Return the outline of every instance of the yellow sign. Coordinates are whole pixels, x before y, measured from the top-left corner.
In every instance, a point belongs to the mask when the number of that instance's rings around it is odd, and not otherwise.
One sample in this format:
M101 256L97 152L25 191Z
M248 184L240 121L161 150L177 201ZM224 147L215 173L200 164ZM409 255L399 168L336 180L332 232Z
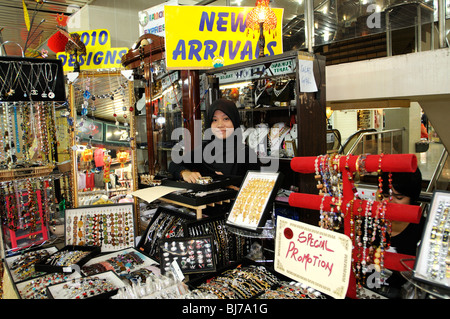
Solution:
M128 52L128 48L123 47L121 48L111 48L110 39L111 39L109 31L104 29L95 29L97 30L81 31L76 31L80 36L81 41L86 45L86 54L78 56L78 61L80 65L80 70L106 69L117 68L121 68L121 57ZM62 60L63 70L67 72L73 71L75 61L75 57L64 52L57 53L57 59Z
M342 234L278 216L277 221L275 252L275 270L293 279L320 291L323 293L335 298L341 299L345 298L348 287L351 269L352 249L352 244L350 239L347 235Z
M165 29L166 63L168 69L208 69L216 66L229 65L257 58L259 53L258 45L259 31L246 29L246 18L252 7L178 6L171 6L165 5ZM273 8L277 18L277 26L275 30L265 31L265 54L270 56L283 53L282 36L282 27L283 9Z

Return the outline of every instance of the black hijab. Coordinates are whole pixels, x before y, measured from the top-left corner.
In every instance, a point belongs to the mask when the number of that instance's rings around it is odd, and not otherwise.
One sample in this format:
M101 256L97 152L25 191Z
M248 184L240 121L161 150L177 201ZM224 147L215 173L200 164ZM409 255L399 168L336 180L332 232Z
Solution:
M235 130L240 127L240 117L239 112L234 102L230 100L224 99L218 99L213 102L208 110L205 122L205 128L207 129L211 127L211 125L215 111L219 110L225 113L231 120L233 124Z

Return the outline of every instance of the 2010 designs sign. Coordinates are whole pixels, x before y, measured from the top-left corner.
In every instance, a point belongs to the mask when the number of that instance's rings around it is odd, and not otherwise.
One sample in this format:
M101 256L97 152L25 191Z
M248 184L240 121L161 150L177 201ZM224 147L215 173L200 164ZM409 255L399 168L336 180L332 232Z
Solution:
M259 53L258 45L259 31L250 30L246 28L246 22L247 14L251 11L252 7L213 7L191 6L167 6L165 8L166 25L165 29L166 61L168 69L205 69L223 65L229 65L257 58ZM281 54L283 50L282 43L282 25L283 9L273 8L278 21L276 30L265 31L265 54L270 55Z
M80 31L76 31L80 36L81 41L86 45L86 54L81 55L77 58L80 65L80 70L108 69L115 68L121 68L121 57L128 52L128 48L124 47L120 48L111 48L110 39L111 39L109 31L104 29L94 29L96 30ZM56 55L58 59L62 61L63 69L66 72L73 71L75 61L75 57L64 52L61 52Z

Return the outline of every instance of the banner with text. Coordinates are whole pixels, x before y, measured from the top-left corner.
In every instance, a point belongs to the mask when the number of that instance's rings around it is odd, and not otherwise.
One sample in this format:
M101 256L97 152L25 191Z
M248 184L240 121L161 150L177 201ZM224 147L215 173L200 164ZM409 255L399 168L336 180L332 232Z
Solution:
M342 234L278 216L277 221L275 251L275 270L280 273L320 291L325 294L338 299L344 299L348 288L351 268L352 244L350 239L347 235Z
M78 56L78 61L80 65L80 70L90 70L103 69L122 68L121 57L128 52L128 48L124 47L115 48L111 48L111 39L109 31L104 29L94 29L96 30L80 31L75 32L80 35L80 38L86 47L86 54ZM67 72L73 71L75 60L75 56L64 52L61 52L56 55L57 59L62 60L63 70Z
M253 7L175 6L165 5L165 27L166 35L165 40L167 69L208 69L213 67L224 66L255 59L259 53L258 43L259 35L259 30L255 31L246 28L246 17ZM277 18L277 26L275 30L265 31L265 54L270 56L283 53L282 34L282 28L283 8L273 8Z

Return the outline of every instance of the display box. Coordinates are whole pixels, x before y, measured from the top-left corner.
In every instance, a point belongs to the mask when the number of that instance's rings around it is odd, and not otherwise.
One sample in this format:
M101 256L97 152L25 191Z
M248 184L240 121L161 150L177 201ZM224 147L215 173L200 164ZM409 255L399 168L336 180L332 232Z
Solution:
M185 190L179 192L175 192L165 195L164 198L181 203L193 206L198 206L205 205L222 201L233 199L236 197L237 191L232 189L224 188L220 188L211 190L203 191L190 191L186 192Z
M59 273L55 273L47 274L25 281L16 284L16 289L21 299L49 299L47 287L51 285L57 284L63 282L76 278L80 278L82 276L77 272L71 274Z
M265 224L268 214L272 208L272 204L275 198L283 177L281 173L277 172L248 171L244 179L227 219L227 225L251 231L262 232L262 228Z
M15 283L30 279L44 274L35 270L35 265L48 257L59 250L53 246L52 247L37 249L33 249L21 252L16 255L5 258L5 261L12 280Z
M106 205L98 205L76 208L66 209L65 216L65 245L93 246L97 246L101 247L101 252L107 252L116 251L134 246L135 231L134 218L134 203L122 203L124 204Z
M85 277L75 278L66 282L53 285L47 287L48 292L47 293L50 299L87 299L91 298L96 299L107 299L116 294L120 288L125 287L125 283L112 271L108 271L91 277Z
M212 236L201 236L197 237L190 237L163 239L160 242L160 253L161 273L164 274L167 272L172 270L172 264L176 263L183 274L214 272L216 271L215 257Z
M117 275L122 276L142 267L159 266L157 262L133 248L128 248L126 249L106 254L102 254L89 260L85 265L81 267L81 273L86 276L93 276L99 273L110 271L114 271Z
M233 185L239 184L243 181L241 176L221 176L217 175L212 178L209 182L205 181L204 183L190 183L182 181L176 181L169 179L162 179L162 185L167 186L189 189L197 191L208 191L220 188L224 188L228 186Z
M42 260L35 265L35 271L42 272L50 273L59 272L71 273L76 271L80 271L81 267L92 258L96 256L101 253L100 247L92 246L80 246L73 245L69 246L66 246L62 249L56 252L49 256L46 260Z
M182 211L167 207L162 206L158 207L135 249L140 252L158 261L159 261L159 241L164 238L183 237L184 234L185 222L196 220L196 216L194 213L188 214Z
M450 263L449 259L450 221L450 192L446 191L434 191L427 218L414 268L413 277L418 280L450 291Z

